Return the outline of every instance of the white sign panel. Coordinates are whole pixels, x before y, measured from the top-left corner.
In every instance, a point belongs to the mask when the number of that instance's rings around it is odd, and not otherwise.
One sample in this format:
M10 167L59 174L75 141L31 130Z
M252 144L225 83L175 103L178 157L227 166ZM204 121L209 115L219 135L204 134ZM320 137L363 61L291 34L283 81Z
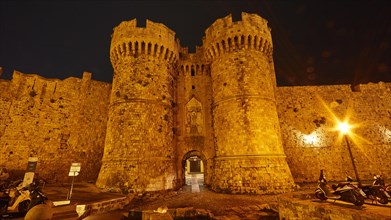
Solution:
M81 163L72 163L71 168L70 166L69 176L78 176L79 173L81 169Z
M37 165L38 159L37 157L29 157L28 159L28 163L27 167L23 181L22 187L23 185L23 187L28 185L32 183L34 178L35 173L34 173L36 169Z

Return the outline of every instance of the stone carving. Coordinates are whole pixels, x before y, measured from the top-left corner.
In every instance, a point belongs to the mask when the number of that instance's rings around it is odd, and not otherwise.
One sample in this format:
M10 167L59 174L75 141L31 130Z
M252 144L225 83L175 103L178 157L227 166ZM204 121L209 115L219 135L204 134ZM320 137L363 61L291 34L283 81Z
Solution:
M192 136L202 136L203 134L204 127L202 109L202 105L198 100L193 97L186 105L186 134Z

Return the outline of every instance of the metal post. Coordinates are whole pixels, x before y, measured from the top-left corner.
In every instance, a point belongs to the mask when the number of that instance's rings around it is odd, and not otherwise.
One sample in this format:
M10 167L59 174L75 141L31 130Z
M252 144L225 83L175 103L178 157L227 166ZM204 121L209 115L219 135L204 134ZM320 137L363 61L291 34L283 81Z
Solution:
M74 182L74 178L76 177L73 175L71 187L70 192L67 199L68 200L72 199L71 198L73 188Z
M361 181L360 181L356 166L354 160L351 149L348 139L347 135L344 135L344 136L348 149L352 163L355 174L356 179L359 184L360 185L361 185Z

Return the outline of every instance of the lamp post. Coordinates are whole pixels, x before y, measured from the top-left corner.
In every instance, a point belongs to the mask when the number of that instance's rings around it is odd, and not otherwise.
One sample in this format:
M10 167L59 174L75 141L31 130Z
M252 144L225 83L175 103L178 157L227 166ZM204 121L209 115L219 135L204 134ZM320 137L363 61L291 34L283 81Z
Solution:
M347 135L349 131L350 127L347 123L339 123L339 129L343 135L347 145L350 157L354 171L357 182L361 185L361 181L360 181L359 177L355 163L351 149L349 141Z

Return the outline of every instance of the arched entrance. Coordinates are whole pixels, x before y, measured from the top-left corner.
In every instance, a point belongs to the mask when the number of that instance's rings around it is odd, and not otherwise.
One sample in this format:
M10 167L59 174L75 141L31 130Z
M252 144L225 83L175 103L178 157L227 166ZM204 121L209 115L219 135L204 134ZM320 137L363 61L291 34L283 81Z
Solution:
M204 184L204 176L206 175L207 171L207 162L204 155L200 152L195 150L194 151L190 151L183 156L182 161L182 166L183 174L182 176L184 185L186 185L191 186L192 190L193 192L193 190L197 191L197 187L201 187L202 188Z
M204 179L204 165L202 159L197 156L192 156L186 160L185 167L185 184L188 185L192 185L192 180L193 182L195 177L196 178L199 185L203 185Z

